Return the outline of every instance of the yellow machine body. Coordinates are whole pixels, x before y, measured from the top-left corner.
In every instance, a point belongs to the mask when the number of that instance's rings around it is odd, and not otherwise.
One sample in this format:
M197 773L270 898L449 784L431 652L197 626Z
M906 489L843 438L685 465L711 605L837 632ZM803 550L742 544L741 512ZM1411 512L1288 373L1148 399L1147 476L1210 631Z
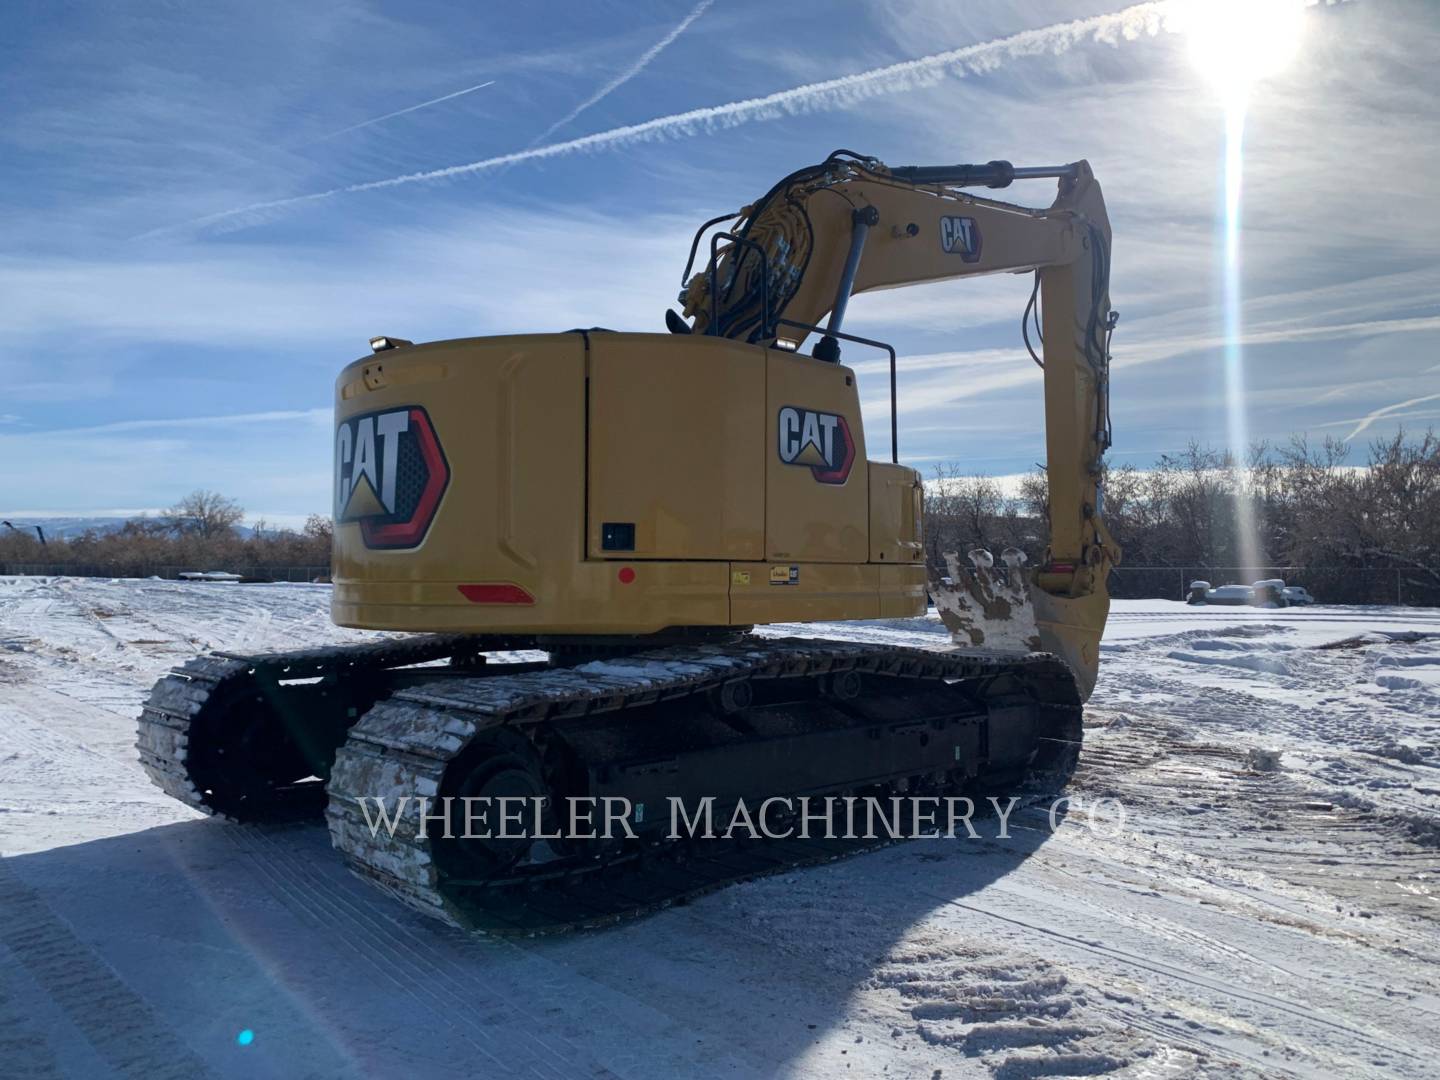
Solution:
M341 625L376 629L572 635L644 635L670 628L914 616L925 611L920 477L912 468L867 460L856 378L852 369L789 351L714 337L593 331L444 341L389 350L347 366L337 381L336 522L333 617ZM421 409L442 455L426 471L447 473L430 516L390 548L382 531L413 513L402 488L423 489L402 449L420 435Z
M1087 163L1018 172L1006 163L896 170L840 150L821 165L794 173L737 215L743 224L712 238L710 265L689 278L669 335L584 331L389 345L344 369L337 383L333 618L341 625L390 630L633 637L676 628L914 616L926 610L919 475L900 465L868 461L855 374L838 359L839 322L850 294L952 278L1035 272L1036 329L1043 309L1043 390L1050 539L1038 564L997 577L951 563L949 578L928 583L958 646L996 652L1053 651L1069 663L1084 696L1093 688L1108 605L1105 576L1121 555L1103 520L1103 457L1108 444L1109 226L1101 191ZM1055 203L1037 210L970 194L963 184L1002 185L1023 173L1060 177ZM817 330L823 336L812 357L798 350Z

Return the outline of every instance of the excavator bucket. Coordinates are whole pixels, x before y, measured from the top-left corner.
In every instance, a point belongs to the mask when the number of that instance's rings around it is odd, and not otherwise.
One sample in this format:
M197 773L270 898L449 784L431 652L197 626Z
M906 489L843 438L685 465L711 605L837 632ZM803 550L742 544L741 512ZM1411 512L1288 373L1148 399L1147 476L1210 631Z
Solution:
M1024 570L1025 554L1012 547L1001 553L1004 569L997 572L992 554L987 549L977 548L967 553L972 569L961 568L957 552L944 554L949 577L930 580L930 591L941 619L958 647L1006 654L1026 654L1043 650L1028 579Z
M963 569L955 552L944 555L949 576L937 579L932 575L928 584L938 612L958 651L1018 656L1038 652L1055 654L1070 667L1082 700L1088 700L1096 682L1100 640L1108 610L1108 594L1099 589L1078 598L1052 596L1035 587L1025 567L1026 555L1013 547L1002 552L1003 570L996 568L990 551L978 548L967 553L972 569Z

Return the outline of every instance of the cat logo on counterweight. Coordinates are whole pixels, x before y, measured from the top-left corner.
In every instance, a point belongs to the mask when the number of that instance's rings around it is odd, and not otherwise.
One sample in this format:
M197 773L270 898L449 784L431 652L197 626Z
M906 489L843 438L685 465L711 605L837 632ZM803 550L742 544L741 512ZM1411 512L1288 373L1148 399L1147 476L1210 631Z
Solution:
M397 549L418 547L435 515L449 479L449 466L426 410L419 406L407 406L348 417L337 424L335 448L335 523L359 523L364 546L374 549Z

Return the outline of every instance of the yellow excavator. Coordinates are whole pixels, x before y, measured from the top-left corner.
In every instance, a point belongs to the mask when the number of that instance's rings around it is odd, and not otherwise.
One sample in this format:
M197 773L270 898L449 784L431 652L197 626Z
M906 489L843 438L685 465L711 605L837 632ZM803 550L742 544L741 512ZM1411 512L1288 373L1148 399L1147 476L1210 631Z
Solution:
M139 720L141 762L160 787L195 808L245 821L326 816L333 842L353 869L412 906L458 926L503 934L588 925L652 909L746 877L844 855L873 843L873 835L734 840L677 837L667 806L710 804L722 822L730 808L779 797L949 796L1062 785L1074 767L1108 605L1106 574L1121 556L1103 520L1103 456L1109 444L1110 231L1100 190L1087 163L1021 169L1008 163L896 168L844 150L784 178L756 202L699 228L666 334L588 330L417 343L382 336L336 380L332 619L341 626L407 632L356 645L269 654L200 656L158 681ZM1036 275L1021 327L1043 372L1050 544L1032 567L1020 552L971 552L972 567L926 574L920 474L898 463L895 350L842 330L849 297L859 292L999 272ZM929 592L951 636L945 648L793 636L757 625L923 617ZM890 460L869 460L856 371L841 362L841 350L889 353ZM623 832L581 836L557 826L560 807L623 806ZM1049 208L1025 208L973 193L1042 178L1059 184ZM479 829L397 812L378 823L370 807L478 805ZM496 828L506 799L540 806L532 830Z

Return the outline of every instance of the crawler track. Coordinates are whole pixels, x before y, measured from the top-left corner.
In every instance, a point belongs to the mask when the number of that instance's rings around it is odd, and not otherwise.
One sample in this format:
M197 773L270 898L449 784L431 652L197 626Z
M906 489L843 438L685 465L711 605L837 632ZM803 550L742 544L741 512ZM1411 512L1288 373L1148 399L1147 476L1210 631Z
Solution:
M305 777L324 778L346 728L385 692L376 676L389 669L465 655L475 649L474 639L462 635L403 637L369 644L252 655L217 653L192 659L156 682L138 720L137 745L143 767L154 782L171 796L201 811L242 820L285 820L318 815L325 805L322 786Z
M882 846L879 839L671 839L654 827L625 842L565 848L479 869L452 840L416 832L417 817L403 814L395 830L370 829L360 799L462 795L465 771L498 750L544 762L547 791L594 792L625 780L656 796L655 775L729 779L731 797L762 800L770 795L967 794L1059 789L1074 769L1081 735L1080 706L1071 674L1061 661L1046 654L1000 657L868 644L748 636L728 644L682 644L573 666L486 664L479 651L535 648L535 639L428 636L277 654L217 654L192 660L157 682L140 718L137 744L143 765L158 787L196 809L246 821L327 818L333 844L355 872L420 911L462 928L496 934L546 933L619 921L741 881ZM831 776L824 763L825 738L850 740L872 738L876 765L865 776ZM907 765L933 737L926 768ZM748 752L768 739L770 755L757 763ZM852 679L847 701L834 690L840 678ZM551 763L562 750L569 772Z
M452 843L434 834L418 836L417 817L403 816L394 831L370 829L359 800L408 795L438 799L455 789L451 769L472 744L501 728L536 736L595 718L716 693L727 684L800 682L856 671L871 687L889 687L893 701L959 683L975 689L982 701L991 688L1030 693L1040 716L1028 764L1004 777L960 769L938 782L930 775L907 777L867 790L960 793L1002 783L1054 789L1066 781L1079 754L1080 708L1069 669L1049 654L1005 659L886 646L791 639L748 639L736 645L668 648L576 668L480 679L458 679L401 690L371 710L352 731L334 763L327 814L332 840L354 871L420 911L462 928L500 934L545 933L618 921L697 896L736 881L835 859L882 845L880 840L833 839L668 841L654 836L631 843L624 851L547 860L480 880L459 874ZM978 726L992 722L984 710L960 720ZM849 784L809 788L814 793L853 791Z

